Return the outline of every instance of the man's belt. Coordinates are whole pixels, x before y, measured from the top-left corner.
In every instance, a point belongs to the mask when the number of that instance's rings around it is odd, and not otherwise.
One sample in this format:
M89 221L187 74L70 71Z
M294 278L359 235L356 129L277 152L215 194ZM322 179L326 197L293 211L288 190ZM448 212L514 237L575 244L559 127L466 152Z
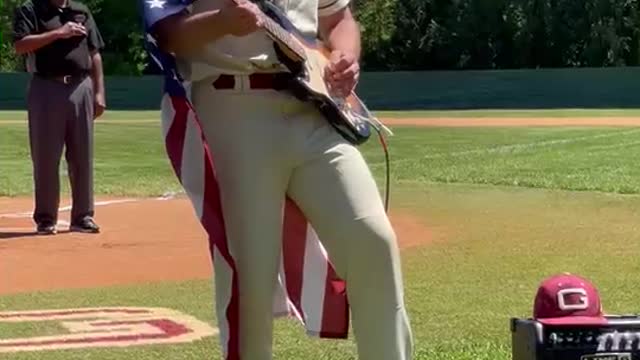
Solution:
M287 88L291 77L291 73L256 73L248 75L250 89L264 89L283 90ZM237 78L235 75L222 74L212 84L215 89L235 89Z
M69 84L73 84L81 82L89 76L89 72L81 72L81 73L62 75L53 75L36 73L36 75L42 78L59 82L67 85Z

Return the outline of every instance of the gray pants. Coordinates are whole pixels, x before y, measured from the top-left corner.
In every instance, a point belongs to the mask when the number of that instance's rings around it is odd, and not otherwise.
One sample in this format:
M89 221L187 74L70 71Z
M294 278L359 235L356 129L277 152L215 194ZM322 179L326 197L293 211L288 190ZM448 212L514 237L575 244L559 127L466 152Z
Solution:
M93 138L94 92L91 77L68 84L35 76L30 82L27 100L31 156L33 165L33 176L35 184L35 208L33 219L37 224L56 224L58 219L58 211L60 200L60 184L59 167L63 149L67 147L65 154L72 193L72 202L71 222L76 223L86 217L92 217L94 213L93 188Z

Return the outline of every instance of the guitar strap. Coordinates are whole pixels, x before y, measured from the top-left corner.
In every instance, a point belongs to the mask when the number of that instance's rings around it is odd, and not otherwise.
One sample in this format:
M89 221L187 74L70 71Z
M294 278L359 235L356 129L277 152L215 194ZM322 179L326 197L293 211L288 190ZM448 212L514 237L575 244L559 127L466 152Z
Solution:
M265 6L267 2L271 3L273 6L277 6L273 1L269 0L248 0L258 5L263 11L267 11L269 7Z

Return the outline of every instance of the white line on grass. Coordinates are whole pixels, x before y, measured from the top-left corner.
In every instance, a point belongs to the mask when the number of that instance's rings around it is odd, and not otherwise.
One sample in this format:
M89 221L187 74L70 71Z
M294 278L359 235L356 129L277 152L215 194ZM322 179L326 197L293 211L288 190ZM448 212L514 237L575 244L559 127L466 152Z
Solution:
M117 200L111 200L101 201L95 202L94 206L105 206L117 204L135 202L139 202L147 199L119 199ZM11 219L29 218L33 216L33 212L16 212L10 213L0 214L0 218ZM181 192L167 192L161 196L149 200L155 201L164 201L174 199ZM59 208L59 212L67 212L71 210L73 206L65 206ZM57 224L65 226L70 224L68 222L62 220Z
M628 147L632 147L640 145L640 141L633 141L631 142L626 142L613 144L605 145L599 145L593 146L589 148L590 151L599 150L604 150L620 148Z
M12 213L0 214L0 218L27 218L32 216L34 214L31 212L15 212L17 213ZM124 199L122 200L115 200L96 202L93 206L103 206L121 203L132 202L137 200L131 199ZM59 208L58 212L67 212L71 210L72 206L65 206Z
M618 132L594 135L568 138L542 141L530 143L523 143L497 146L490 148L485 148L445 153L439 153L427 155L417 158L406 158L394 160L392 158L391 163L394 164L417 161L450 157L457 157L471 155L501 153L515 153L535 148L547 148L555 145L577 143L577 142L586 141L603 138L608 138L633 134L640 133L640 129L633 129ZM370 166L382 166L385 164L381 162L374 163Z
M113 124L124 125L140 125L153 124L157 123L160 124L160 120L150 119L125 120L114 119L107 119L96 123L96 125L109 125ZM5 125L27 125L27 120L0 120L0 126Z

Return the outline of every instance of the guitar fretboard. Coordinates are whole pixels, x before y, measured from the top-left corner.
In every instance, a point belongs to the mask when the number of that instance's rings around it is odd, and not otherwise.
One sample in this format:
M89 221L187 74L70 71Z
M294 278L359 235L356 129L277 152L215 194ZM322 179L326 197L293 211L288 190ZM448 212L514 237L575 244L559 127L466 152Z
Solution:
M264 13L265 12L260 11L261 19L263 22L263 28L277 41L281 43L287 47L293 52L301 59L306 60L306 53L304 48L295 40L292 35L279 24L270 17ZM238 0L233 0L237 5L241 2Z
M277 40L281 42L294 52L298 56L302 59L306 59L305 50L300 46L298 42L294 40L292 35L270 17L263 13L262 18L264 24L263 26L267 32L273 36Z

